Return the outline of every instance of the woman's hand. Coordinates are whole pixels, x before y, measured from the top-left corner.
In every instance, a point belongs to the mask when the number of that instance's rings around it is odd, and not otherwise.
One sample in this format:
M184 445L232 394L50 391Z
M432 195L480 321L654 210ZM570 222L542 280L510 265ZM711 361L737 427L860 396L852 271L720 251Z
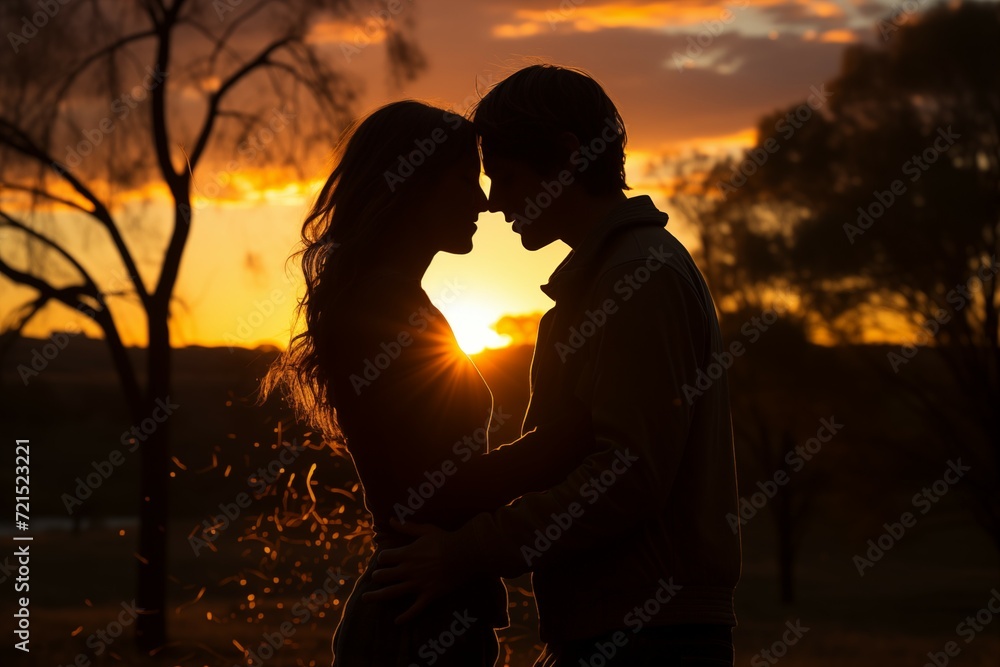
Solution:
M404 595L416 593L416 601L396 619L396 625L406 623L429 604L457 587L472 576L471 568L462 566L462 562L468 563L469 559L459 557L459 546L454 539L454 535L432 525L411 523L401 524L393 518L389 524L397 532L417 538L413 543L402 547L384 550L377 555L372 581L384 587L364 594L361 599L366 602L380 602L399 598Z

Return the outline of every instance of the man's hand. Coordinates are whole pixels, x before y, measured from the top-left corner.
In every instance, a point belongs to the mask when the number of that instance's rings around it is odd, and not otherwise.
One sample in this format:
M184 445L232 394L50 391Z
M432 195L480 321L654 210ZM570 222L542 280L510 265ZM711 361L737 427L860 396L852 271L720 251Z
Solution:
M452 534L432 525L411 523L401 524L393 518L390 526L397 532L418 538L407 546L381 551L376 560L376 569L372 576L372 581L385 587L363 594L362 600L366 602L380 602L395 599L407 594L416 593L416 601L396 619L396 625L406 623L433 601L456 588L472 575L471 568L456 553L457 546Z

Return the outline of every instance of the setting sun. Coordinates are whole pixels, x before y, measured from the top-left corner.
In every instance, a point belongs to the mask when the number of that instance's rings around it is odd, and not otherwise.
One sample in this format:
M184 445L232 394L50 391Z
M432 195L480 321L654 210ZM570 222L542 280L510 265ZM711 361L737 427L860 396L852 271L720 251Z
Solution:
M509 337L498 334L491 326L497 319L496 309L490 308L476 304L461 303L440 307L452 327L459 345L466 354L476 354L488 348L499 348L508 346L511 341Z

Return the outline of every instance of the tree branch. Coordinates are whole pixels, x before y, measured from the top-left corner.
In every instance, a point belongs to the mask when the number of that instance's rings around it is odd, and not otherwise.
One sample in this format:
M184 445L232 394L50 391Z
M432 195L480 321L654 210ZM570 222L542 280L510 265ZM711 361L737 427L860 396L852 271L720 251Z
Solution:
M220 104L226 93L242 79L259 67L273 64L268 57L274 52L294 40L294 35L288 35L273 42L260 52L257 56L231 75L209 99L209 106L204 123L197 139L189 161L189 170L193 172L204 151L211 136L212 130L217 119L217 112Z
M14 281L32 288L49 299L55 299L76 310L87 304L74 297L82 295L90 295L85 285L76 285L60 288L56 288L43 279L28 273L16 269L7 263L4 259L0 256L0 273Z
M154 140L156 159L165 182L176 200L183 186L182 180L173 165L170 152L169 134L166 117L166 99L167 81L165 80L151 90L151 101L152 131ZM157 30L158 39L156 53L156 67L159 72L167 73L169 69L172 26L167 18L164 23L160 24Z
M0 190L5 188L24 192L41 197L87 214L92 216L94 212L78 203L53 194L43 189L14 184L0 183Z
M133 415L142 415L144 393L141 389L113 318L99 292L95 295L90 292L86 284L57 288L41 278L14 268L0 257L0 275L4 275L16 282L34 288L40 295L36 303L51 300L58 301L93 320L103 331L111 353L113 362L122 384L123 393ZM94 309L78 297L91 296L98 300L99 309Z
M78 76L84 72L91 64L102 57L112 54L129 43L157 35L156 30L146 30L123 37L91 54L82 61L73 69L68 73L62 85L57 92L53 104L58 104L63 98Z
M71 254L55 241L13 218L0 208L0 220L6 221L0 223L0 227L7 226L19 229L29 236L38 240L48 247L54 250L71 264L77 270L84 282L84 286L90 288L94 297L100 300L100 291L89 273Z
M11 314L11 318L12 324L3 331L0 335L0 358L4 358L25 327L30 321L49 301L49 297L45 295L40 295L35 299L25 304Z
M227 46L230 39L234 33L243 23L251 18L261 9L270 4L272 0L261 0L257 4L245 10L238 16L233 18L228 22L229 24L218 38L212 52L209 57L210 66L214 69L218 56Z
M141 3L154 26L159 26L165 18L166 10L161 0L141 0Z
M148 301L149 295L142 281L133 257L110 213L106 207L89 188L52 158L45 150L38 146L19 128L5 119L0 118L0 144L5 144L22 154L35 159L51 168L68 183L93 206L93 210L79 208L93 217L107 229L138 294L144 304Z

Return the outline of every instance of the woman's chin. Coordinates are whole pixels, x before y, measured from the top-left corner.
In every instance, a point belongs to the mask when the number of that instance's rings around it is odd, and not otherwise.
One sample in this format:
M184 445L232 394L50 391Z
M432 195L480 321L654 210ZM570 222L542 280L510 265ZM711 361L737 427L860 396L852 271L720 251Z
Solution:
M471 236L470 238L456 242L447 247L443 248L442 251L451 254L461 255L470 253L473 249L473 242Z

